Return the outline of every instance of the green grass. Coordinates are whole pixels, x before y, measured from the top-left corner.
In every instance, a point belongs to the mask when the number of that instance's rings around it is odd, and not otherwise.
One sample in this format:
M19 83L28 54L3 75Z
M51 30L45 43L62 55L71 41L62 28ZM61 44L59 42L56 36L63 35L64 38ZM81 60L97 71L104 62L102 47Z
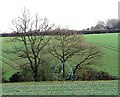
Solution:
M99 45L97 46L101 47L101 48L104 53L102 60L101 59L99 63L97 63L96 67L94 64L93 68L96 68L98 70L104 71L109 73L110 74L114 76L118 76L118 50L119 52L118 47L118 34L116 33L112 34L97 34L85 35L87 41L94 44ZM22 45L21 44L17 42L8 42L6 41L10 39L11 38L5 37L0 37L0 40L2 40L1 45L2 43L2 54L0 52L0 55L2 55L2 59L0 57L0 60L2 60L2 66L3 70L5 70L6 73L5 74L6 78L9 79L9 77L17 71L18 70L15 70L11 67L16 67L17 69L18 64L22 64L27 60L23 59L25 60L16 60L16 57L14 53L7 53L10 51L8 50L13 50L15 45L18 46ZM78 60L77 58L74 59ZM7 51L8 51L8 52L4 52Z
M2 37L4 38L0 37L1 40L2 38L2 58L0 60L2 60L2 68L5 73L4 74L5 77L8 81L9 79L12 75L13 74L19 70L19 67L18 69L19 64L23 64L24 62L24 60L20 61L22 60L16 60L17 58L15 54L14 53L10 53L10 51L14 51L14 47L16 46L19 47L20 45L21 44L17 42L13 42L12 43L11 38L7 37ZM8 42L9 41L11 42Z
M16 83L3 83L2 86L2 95L118 95L118 82L117 80L115 81L72 81L65 81L59 82L61 81L43 82L34 82ZM87 41L91 43L95 44L101 47L101 48L104 53L104 55L101 61L96 65L91 66L97 69L97 70L101 70L107 72L112 75L114 76L118 76L118 38L118 34L94 34L90 35L85 35ZM22 63L26 60L16 60L16 58L15 54L11 53L4 52L5 50L10 51L8 50L13 50L14 46L14 45L19 46L20 46L20 44L16 42L17 43L11 42L7 42L6 40L10 38L8 38L2 37L4 38L0 38L0 43L2 46L2 54L0 51L0 54L2 57L0 60L2 60L2 69L6 71L5 75L7 79L10 79L8 78L18 70L13 69L13 67L17 68L18 64L24 64Z
M18 83L6 83L2 84L2 95L118 95L118 81L72 81L74 82L67 81L63 82L63 81L61 82L57 81L53 81L51 82L34 82Z
M98 43L101 44L112 47L116 49L118 49L118 41L117 43L118 39L118 33L113 33L111 34L93 34L85 35L87 38L87 40L93 43L97 43L96 44Z
M100 34L86 35L87 41L89 41L91 43L98 45L100 48L101 46L102 52L103 50L104 55L100 63L100 66L95 66L96 69L105 71L114 76L118 76L118 53L120 50L118 48L118 33L113 33L115 34Z

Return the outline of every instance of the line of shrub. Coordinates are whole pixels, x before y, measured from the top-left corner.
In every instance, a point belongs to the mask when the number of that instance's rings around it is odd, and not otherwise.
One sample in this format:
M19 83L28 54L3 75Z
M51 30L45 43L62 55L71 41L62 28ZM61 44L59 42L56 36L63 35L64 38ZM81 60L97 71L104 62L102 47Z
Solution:
M79 70L81 71L78 70L77 75L78 76L76 80L84 81L88 81L103 80L118 80L118 78L114 76L109 75L107 72L93 70L95 69L88 67L87 68L83 68ZM26 67L24 69L18 72L17 72L10 77L9 81L7 81L3 78L2 82L28 82L33 81L33 80L32 76L30 72L30 68ZM51 69L49 68L53 69L50 67L47 68L47 70L43 70L46 68L41 68L39 75L39 81L53 81L54 79L53 73L49 70L48 69L48 68ZM72 79L68 79L66 80L70 80Z

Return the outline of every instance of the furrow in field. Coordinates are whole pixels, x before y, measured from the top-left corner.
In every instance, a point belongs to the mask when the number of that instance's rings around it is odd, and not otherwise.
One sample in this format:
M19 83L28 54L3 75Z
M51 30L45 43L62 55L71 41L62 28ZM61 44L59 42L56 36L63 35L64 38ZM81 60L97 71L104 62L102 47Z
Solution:
M7 53L3 52L5 53L1 55L6 58L7 58L7 59L12 61L16 64L22 63L23 61L23 60L19 58L19 60L14 54L10 54L10 57ZM18 61L22 60L21 61L21 62ZM12 57L11 58L11 56L12 56Z
M2 59L2 61L8 65L12 68L16 70L18 69L18 66L15 65L17 64L3 56Z
M95 44L108 49L115 51L120 52L120 50L114 47L102 44L102 43L95 42L92 44Z
M3 62L6 66L7 65L12 68L12 69L17 70L17 69L5 61L2 61L2 64Z
M94 42L96 43L91 43L97 45L103 48L116 52L120 52L120 50L119 50L114 47L108 46L100 43ZM112 60L118 60L118 55L114 56L110 54L109 56L112 58L114 59ZM103 51L104 51L104 50L103 49Z

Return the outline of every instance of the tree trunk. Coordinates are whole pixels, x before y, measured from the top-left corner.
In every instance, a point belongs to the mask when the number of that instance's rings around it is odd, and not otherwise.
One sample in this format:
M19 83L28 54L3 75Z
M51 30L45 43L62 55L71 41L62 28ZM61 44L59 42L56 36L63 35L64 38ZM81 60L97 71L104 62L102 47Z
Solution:
M34 72L34 76L33 77L35 82L39 81L38 76L37 68L35 68Z
M76 67L73 72L73 75L75 75L77 70Z
M79 66L80 65L77 65L74 70L73 73L73 75L75 75L77 70Z
M63 62L62 64L63 68L62 66L63 70L62 69L63 72L63 81L65 78L65 62Z

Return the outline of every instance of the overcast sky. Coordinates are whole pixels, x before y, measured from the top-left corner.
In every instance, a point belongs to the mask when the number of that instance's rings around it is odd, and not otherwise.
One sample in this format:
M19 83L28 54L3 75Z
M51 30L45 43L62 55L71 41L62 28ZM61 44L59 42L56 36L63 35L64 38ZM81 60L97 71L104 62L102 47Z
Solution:
M118 18L118 1L120 0L1 0L0 3L0 33L11 31L9 29L11 24L11 20L19 16L21 12L21 10L25 7L29 9L32 14L38 13L40 17L46 17L48 18L50 23L55 23L53 24L64 26L68 26L69 28L78 30L93 26L100 20L104 20L112 18Z

